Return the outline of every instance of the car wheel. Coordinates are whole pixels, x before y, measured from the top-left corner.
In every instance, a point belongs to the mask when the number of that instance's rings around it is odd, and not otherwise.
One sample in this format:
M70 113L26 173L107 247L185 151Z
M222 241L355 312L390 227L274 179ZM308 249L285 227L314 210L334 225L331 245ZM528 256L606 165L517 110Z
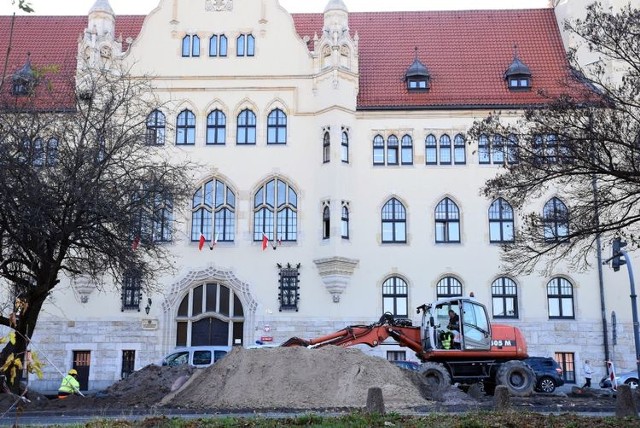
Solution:
M632 378L625 381L625 384L630 386L630 389L634 389L638 388L639 383L637 379Z
M556 387L555 383L553 379L549 377L543 377L538 381L537 388L540 392L549 393L551 393L555 391Z

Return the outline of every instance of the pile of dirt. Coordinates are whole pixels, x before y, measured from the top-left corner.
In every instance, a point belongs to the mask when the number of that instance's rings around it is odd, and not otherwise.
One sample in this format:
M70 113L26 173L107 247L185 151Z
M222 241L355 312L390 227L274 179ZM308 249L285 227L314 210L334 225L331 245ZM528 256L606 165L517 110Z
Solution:
M427 404L430 395L419 374L401 369L380 358L369 356L357 349L328 346L318 349L309 349L301 347L250 349L236 348L222 360L201 372L171 399L164 403L165 407L199 409L304 409L365 407L369 388L381 387L386 407L393 408L418 406Z

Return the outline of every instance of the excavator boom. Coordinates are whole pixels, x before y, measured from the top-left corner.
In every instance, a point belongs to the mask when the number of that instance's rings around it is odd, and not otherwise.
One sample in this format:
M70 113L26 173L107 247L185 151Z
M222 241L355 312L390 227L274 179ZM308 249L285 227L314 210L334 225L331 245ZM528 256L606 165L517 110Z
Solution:
M346 347L363 344L372 347L378 346L388 338L391 337L400 345L408 347L416 352L421 352L422 348L420 341L420 331L419 327L414 327L406 320L396 320L388 314L384 314L379 321L370 325L357 325L349 326L330 334L312 339L305 339L293 337L284 342L281 346L289 347L294 346L321 347L330 345Z

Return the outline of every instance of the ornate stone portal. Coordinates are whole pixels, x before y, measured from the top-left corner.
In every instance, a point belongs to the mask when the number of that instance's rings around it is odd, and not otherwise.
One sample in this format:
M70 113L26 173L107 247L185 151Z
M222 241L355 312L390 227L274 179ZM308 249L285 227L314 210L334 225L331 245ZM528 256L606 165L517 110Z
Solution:
M350 259L342 257L333 257L329 258L313 260L328 291L331 293L334 303L340 302L340 296L348 286L352 275L359 262L358 260Z

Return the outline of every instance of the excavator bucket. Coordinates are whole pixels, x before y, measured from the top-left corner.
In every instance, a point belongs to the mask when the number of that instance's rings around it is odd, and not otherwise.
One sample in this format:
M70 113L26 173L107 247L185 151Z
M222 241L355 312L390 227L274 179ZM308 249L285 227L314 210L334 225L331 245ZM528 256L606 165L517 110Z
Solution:
M310 341L296 337L292 337L287 340L280 345L280 346L284 347L301 346L307 347L311 344Z

